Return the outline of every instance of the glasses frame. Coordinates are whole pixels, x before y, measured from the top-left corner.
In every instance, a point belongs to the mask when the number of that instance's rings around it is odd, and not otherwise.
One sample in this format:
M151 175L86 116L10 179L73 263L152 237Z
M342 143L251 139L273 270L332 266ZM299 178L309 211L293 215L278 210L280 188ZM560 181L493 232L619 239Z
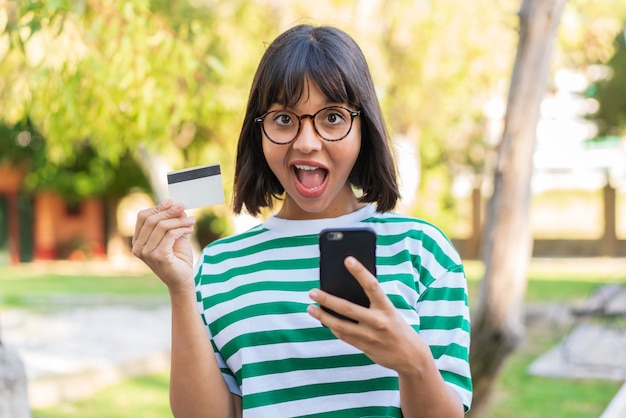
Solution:
M279 145L287 145L292 143L299 135L301 131L303 123L302 124L303 119L310 118L315 131L319 137L328 142L335 142L340 141L347 137L350 133L352 128L354 119L361 114L361 110L354 111L343 106L328 106L318 110L313 114L308 114L298 115L294 112L283 109L271 110L258 117L254 118L254 122L260 125L263 132L270 142ZM321 112L330 109L342 109L348 112L350 116L350 126L347 132L342 137L335 139L330 139L326 138L319 132L315 122L315 117ZM278 142L272 139L268 134L265 129L263 121L265 117L271 114L279 112L284 112L286 111L294 115L298 120L298 128L293 138L286 142Z

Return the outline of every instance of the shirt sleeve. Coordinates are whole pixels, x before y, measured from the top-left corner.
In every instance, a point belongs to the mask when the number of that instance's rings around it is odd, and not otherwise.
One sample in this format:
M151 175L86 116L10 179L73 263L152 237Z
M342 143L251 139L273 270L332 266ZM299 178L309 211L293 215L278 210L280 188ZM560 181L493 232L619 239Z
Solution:
M429 345L436 364L445 382L458 394L464 405L465 411L470 410L472 397L472 384L469 360L470 336L470 318L466 277L458 254L452 245L446 239L436 239L438 245L434 245L432 253L427 257L421 257L424 264L420 265L421 275L430 277L424 290L421 294L417 303L417 312L420 318L420 334Z

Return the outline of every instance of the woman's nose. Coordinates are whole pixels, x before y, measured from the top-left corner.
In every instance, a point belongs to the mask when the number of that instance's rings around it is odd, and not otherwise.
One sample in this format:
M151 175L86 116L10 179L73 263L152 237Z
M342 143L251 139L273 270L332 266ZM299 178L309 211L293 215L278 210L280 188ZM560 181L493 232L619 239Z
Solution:
M301 121L301 126L300 131L293 144L293 148L306 153L321 149L323 139L320 137L315 129L312 118L303 118Z

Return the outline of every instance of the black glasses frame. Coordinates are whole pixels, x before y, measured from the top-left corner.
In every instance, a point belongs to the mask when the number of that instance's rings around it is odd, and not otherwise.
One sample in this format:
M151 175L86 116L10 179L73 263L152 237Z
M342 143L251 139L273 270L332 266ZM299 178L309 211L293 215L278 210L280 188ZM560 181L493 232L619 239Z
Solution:
M279 145L287 145L293 142L300 134L302 126L302 120L306 118L310 118L315 131L319 137L328 142L335 142L340 141L349 135L351 131L355 117L360 116L361 110L354 111L348 108L341 106L329 106L318 110L318 111L313 114L308 114L298 115L293 112L289 111L288 112L294 115L298 120L298 128L293 138L286 142L278 142L272 139L265 129L263 122L265 117L271 114L279 112L284 112L287 110L275 110L269 111L260 116L255 118L253 122L260 124L262 130L266 137L273 143ZM326 138L319 132L315 122L315 117L321 112L330 109L343 109L350 113L350 126L347 132L342 137L335 139Z

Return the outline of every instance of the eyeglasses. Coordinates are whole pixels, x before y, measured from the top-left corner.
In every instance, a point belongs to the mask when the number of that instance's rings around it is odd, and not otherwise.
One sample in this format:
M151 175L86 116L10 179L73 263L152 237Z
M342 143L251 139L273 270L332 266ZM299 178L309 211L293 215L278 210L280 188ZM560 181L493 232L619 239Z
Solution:
M350 133L354 118L360 115L361 111L353 111L347 108L339 106L330 106L319 110L314 114L306 114L299 116L291 111L283 110L275 110L267 112L261 116L254 119L255 123L260 124L264 133L269 140L276 144L288 144L295 140L299 134L302 126L302 120L309 117L317 134L323 139L327 141L339 141L345 138Z

